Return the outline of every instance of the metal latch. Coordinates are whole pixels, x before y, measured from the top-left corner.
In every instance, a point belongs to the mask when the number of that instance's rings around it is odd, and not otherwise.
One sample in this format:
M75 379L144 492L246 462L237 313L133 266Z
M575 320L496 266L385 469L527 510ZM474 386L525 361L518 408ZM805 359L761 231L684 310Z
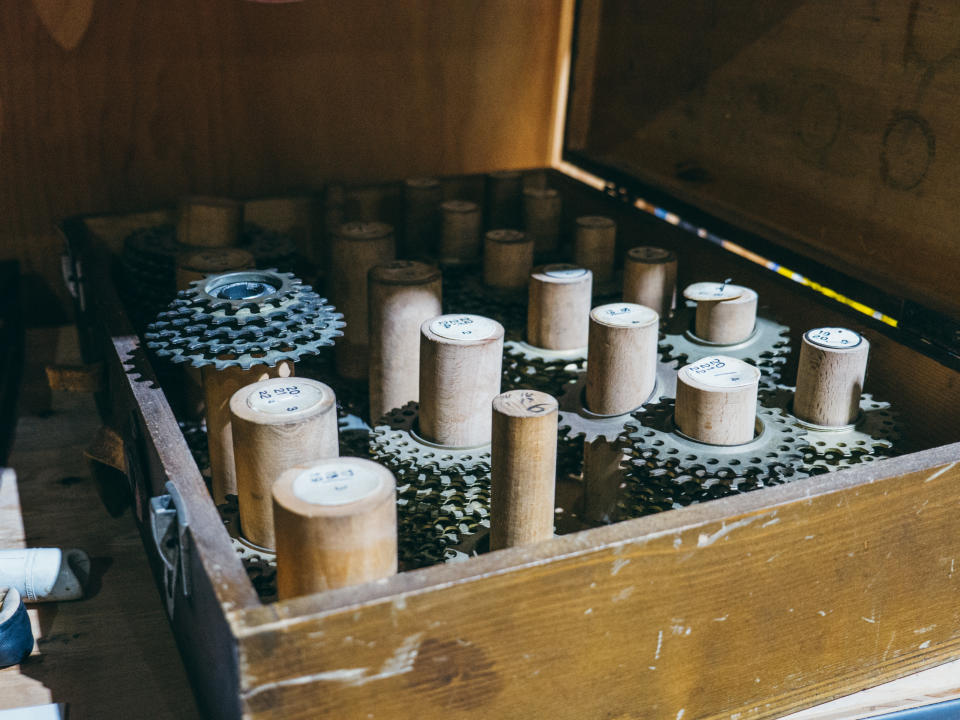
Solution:
M162 564L164 592L168 615L173 618L178 584L184 597L189 597L191 592L190 575L190 546L189 521L185 505L175 485L169 481L165 485L166 494L150 498L149 519L151 533Z
M61 255L61 272L64 283L68 291L78 302L81 311L85 310L85 299L83 291L83 281L81 261L68 253Z

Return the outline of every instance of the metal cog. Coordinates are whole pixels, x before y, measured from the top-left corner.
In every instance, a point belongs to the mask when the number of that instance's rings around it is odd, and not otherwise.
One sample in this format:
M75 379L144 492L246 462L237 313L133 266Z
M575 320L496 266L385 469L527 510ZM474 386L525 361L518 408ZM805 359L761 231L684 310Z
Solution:
M690 329L692 322L691 312L695 309L695 303L687 302L686 312L680 311L668 325L660 340L660 352L664 358L678 360L683 365L713 354L725 355L743 360L758 367L762 373L761 382L777 382L791 351L789 336L790 328L758 314L753 334L745 341L731 345L714 344L697 338Z
M395 458L412 461L421 467L433 465L441 472L458 471L482 465L489 469L490 457L490 444L469 448L452 448L431 443L420 436L416 430L418 415L418 403L410 402L402 407L389 411L374 427L371 435L370 450L372 459L382 463Z
M790 418L794 425L806 432L803 448L805 470L813 475L837 470L857 464L896 455L895 446L901 437L896 414L889 403L875 400L869 393L861 394L859 415L854 423L836 428L820 426L800 420L792 415L792 404L795 387L777 386L773 388L761 388L759 394L761 403L781 410Z
M678 366L677 361L659 360L654 389L644 405L638 410L614 416L605 416L594 414L585 408L583 397L586 386L586 374L582 373L572 382L565 385L559 398L559 424L561 438L574 438L581 437L587 442L594 442L598 437L614 443L624 432L625 426L632 421L634 413L642 413L649 404L656 403L662 399L674 397L676 392L676 377Z
M539 390L558 397L563 392L566 385L576 380L577 376L584 371L586 363L586 348L568 351L553 351L535 347L525 342L511 340L504 343L502 391L522 388Z
M238 501L237 495L228 495L225 502L217 507L222 521L228 532L234 549L238 554L247 573L262 602L273 602L277 595L276 580L277 564L275 551L255 545L241 535Z

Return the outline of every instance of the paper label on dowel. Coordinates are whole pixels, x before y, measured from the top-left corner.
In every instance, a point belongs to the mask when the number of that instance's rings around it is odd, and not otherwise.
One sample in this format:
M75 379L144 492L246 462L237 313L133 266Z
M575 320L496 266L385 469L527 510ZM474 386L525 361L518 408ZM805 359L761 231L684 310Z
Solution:
M248 406L255 411L270 414L288 414L307 410L312 408L321 402L324 396L323 391L312 384L302 383L293 381L280 385L276 385L262 389L252 391L247 399Z
M559 279L574 279L583 277L589 273L587 269L573 265L563 264L555 264L545 266L543 273L549 277Z
M294 481L292 488L293 494L302 501L316 505L343 505L361 500L375 493L380 487L383 481L382 477L373 473L361 464L344 460L337 462L327 462L320 468L303 471Z
M759 375L757 368L735 358L714 356L704 358L683 368L682 372L686 373L688 377L699 382L704 385L715 388L735 388L748 386L756 382Z
M631 303L616 303L598 307L593 311L597 319L608 325L627 327L636 326L644 326L656 321L659 316L654 310L645 306Z
M853 348L858 346L862 343L862 338L860 334L856 332L845 328L835 327L824 327L810 330L805 333L805 337L811 342L820 346L835 349Z
M431 322L430 329L435 335L451 340L485 340L497 334L497 322L491 319L476 315L462 314L464 315L444 315Z
M743 294L745 289L741 286L720 282L701 282L692 284L685 289L683 294L685 298L698 302L707 301L717 301L730 300L738 298Z

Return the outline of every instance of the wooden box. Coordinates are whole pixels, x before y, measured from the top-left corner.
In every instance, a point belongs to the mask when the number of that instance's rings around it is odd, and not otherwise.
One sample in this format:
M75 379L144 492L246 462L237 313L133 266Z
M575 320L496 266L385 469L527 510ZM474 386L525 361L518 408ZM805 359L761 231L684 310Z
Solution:
M681 718L774 717L960 656L960 466L960 383L956 351L960 301L952 289L960 257L952 243L954 157L950 53L924 11L913 7L908 18L889 18L890 8L837 8L821 2L722 5L585 3L578 5L564 156L546 177L563 194L566 219L589 213L614 216L623 247L641 243L671 247L680 257L680 283L731 276L752 288L794 334L821 324L860 329L873 343L867 390L895 405L905 430L898 457L466 560L404 573L383 581L262 606L248 579L114 288L110 260L128 231L165 220L166 213L75 218L64 223L89 360L107 360L110 391L101 399L103 415L123 438L124 464L142 523L151 497L169 494L176 503L179 547L162 561L146 523L143 532L171 611L171 621L202 707L211 717L452 718ZM248 215L279 229L294 230L312 216L303 198L248 202ZM448 194L477 194L483 176L444 180Z

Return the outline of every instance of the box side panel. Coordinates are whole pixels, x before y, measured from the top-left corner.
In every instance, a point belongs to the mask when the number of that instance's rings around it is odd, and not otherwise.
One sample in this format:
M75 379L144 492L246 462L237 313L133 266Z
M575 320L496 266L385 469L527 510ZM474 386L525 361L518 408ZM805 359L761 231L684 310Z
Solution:
M960 498L959 446L944 449L751 494L485 556L466 569L446 567L408 573L365 593L386 596L364 602L362 594L339 591L249 613L248 620L264 622L239 634L242 695L246 717L449 718L478 712L497 718L675 717L772 717L960 656L960 613L956 601L960 575L957 509Z

